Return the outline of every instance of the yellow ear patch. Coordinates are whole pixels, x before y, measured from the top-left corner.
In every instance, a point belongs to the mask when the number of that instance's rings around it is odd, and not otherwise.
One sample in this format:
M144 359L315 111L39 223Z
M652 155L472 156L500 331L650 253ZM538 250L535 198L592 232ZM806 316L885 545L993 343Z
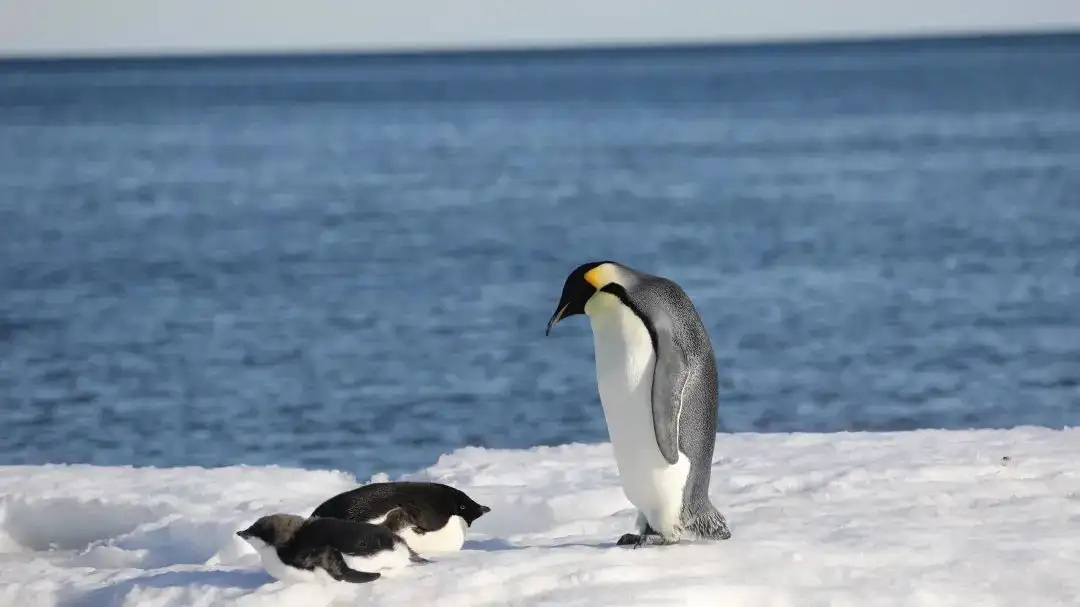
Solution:
M584 277L586 281L590 283L594 288L599 289L615 280L614 269L610 264L602 264L585 273Z

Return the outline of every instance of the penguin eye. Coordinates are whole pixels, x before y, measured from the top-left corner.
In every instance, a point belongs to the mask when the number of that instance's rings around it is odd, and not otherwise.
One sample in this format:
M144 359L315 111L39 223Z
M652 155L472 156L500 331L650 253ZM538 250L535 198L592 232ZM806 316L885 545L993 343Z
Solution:
M464 511L466 508L465 504L459 504L459 510Z

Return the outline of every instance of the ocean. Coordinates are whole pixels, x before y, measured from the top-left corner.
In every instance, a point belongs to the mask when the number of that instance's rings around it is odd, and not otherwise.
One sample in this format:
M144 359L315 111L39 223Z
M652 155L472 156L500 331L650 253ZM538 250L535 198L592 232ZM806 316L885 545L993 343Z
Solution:
M1035 37L684 48L405 55L0 62L0 464L77 463L168 466L278 465L398 474L433 464L441 454L466 446L510 448L608 440L596 390L589 322L577 316L543 336L567 273L583 261L608 258L676 280L689 293L711 334L721 377L721 432L821 432L1077 425L1080 411L1080 36Z

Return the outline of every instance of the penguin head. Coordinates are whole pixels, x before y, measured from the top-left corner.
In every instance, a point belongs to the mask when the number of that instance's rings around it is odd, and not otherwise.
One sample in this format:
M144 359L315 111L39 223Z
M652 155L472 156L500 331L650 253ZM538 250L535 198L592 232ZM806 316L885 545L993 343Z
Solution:
M564 318L585 313L585 306L594 294L611 284L616 283L621 266L614 261L594 261L583 264L574 269L565 280L560 300L553 315L549 321L545 335L550 334L551 328Z
M490 507L482 505L474 501L465 493L455 488L443 485L446 490L444 494L444 504L449 510L451 515L460 516L469 527L477 519L491 511Z
M236 532L237 536L258 548L260 542L268 546L278 546L286 544L303 524L304 518L295 515L283 514L275 514L261 517L247 528Z

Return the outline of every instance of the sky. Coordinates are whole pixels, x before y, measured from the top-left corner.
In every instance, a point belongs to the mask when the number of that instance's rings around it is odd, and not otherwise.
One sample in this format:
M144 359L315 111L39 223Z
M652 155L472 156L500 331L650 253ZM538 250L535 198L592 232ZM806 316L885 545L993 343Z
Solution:
M1080 30L1080 0L117 0L0 0L0 56L41 56L434 49L439 48L501 48L598 44L765 41L923 34Z

